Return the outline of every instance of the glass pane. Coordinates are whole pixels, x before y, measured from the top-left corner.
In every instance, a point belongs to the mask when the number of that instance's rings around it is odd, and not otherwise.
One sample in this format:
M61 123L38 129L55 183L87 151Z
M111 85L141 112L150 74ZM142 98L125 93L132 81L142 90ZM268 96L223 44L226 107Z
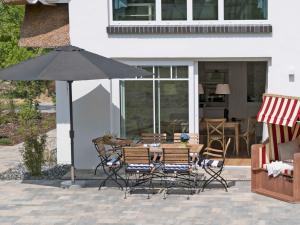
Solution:
M171 75L170 66L158 66L156 67L155 68L155 77L158 78L171 78Z
M186 0L163 0L161 1L162 7L162 20L186 20L187 18L187 5Z
M175 78L188 78L188 66L173 66L172 69L172 76L173 80Z
M151 73L153 73L153 66L141 66L141 70L142 69ZM145 78L149 78L147 79L152 78L154 77L151 76L147 77L143 77Z
M218 0L193 0L193 19L196 20L218 20Z
M130 138L139 137L141 133L145 132L148 133L153 133L153 81L124 81L124 92L122 97L121 95L121 112L123 112L123 117L121 123L123 127L122 129L125 136Z
M160 133L167 133L170 138L174 132L188 132L189 127L188 126L188 110L189 106L188 101L188 81L156 81L159 87L159 92L158 94L160 99L158 104L161 106L159 107L160 113Z
M129 20L134 21L151 20L155 20L155 0L113 0L113 19L116 21L127 21Z
M248 62L247 65L247 101L250 102L261 102L262 100L262 96L265 91L266 83L267 63L265 62Z
M224 14L225 20L263 20L267 19L268 7L268 1L266 0L224 0Z

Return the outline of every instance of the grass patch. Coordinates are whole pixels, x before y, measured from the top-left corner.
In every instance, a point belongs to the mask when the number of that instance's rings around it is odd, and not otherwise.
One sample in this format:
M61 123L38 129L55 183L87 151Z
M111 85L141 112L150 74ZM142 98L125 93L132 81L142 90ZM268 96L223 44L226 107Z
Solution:
M12 143L12 141L8 138L0 138L0 145L11 145Z

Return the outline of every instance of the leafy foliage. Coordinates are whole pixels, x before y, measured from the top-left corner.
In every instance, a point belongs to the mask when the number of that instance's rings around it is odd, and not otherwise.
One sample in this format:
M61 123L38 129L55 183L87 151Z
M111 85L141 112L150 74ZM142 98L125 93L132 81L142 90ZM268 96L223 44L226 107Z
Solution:
M5 81L6 86L8 82L9 88L5 90L2 96L12 100L15 98L21 98L25 100L25 103L20 108L17 116L21 126L20 132L24 135L24 149L22 152L23 160L27 168L32 175L36 176L41 174L42 166L44 162L44 152L46 145L46 135L41 135L39 132L42 122L41 117L41 113L38 109L38 102L34 100L41 95L47 89L47 82L43 81ZM35 48L23 48L18 46L18 41L20 37L20 29L24 14L24 6L9 6L4 4L0 1L0 68L5 68L42 54L48 50Z
M42 123L41 117L41 113L38 109L38 104L32 104L31 101L26 101L24 105L21 106L18 113L19 121L21 126L20 131L24 137L24 148L22 154L23 161L26 167L33 176L39 176L42 170L42 166L44 163L44 151L45 153L47 135L44 134L40 135L39 129Z
M42 170L42 166L44 163L44 151L46 147L46 135L42 135L38 137L27 137L27 138L24 144L24 149L22 153L23 159L23 161L26 167L33 176L37 176L41 175Z
M4 4L0 2L0 67L3 68L19 63L25 60L41 54L45 51L42 49L27 48L23 48L18 46L18 41L20 37L20 30L21 24L23 20L25 10L23 6L9 6Z
M12 65L17 64L28 59L38 56L47 52L47 49L35 48L24 48L18 46L18 41L20 37L20 30L21 24L23 20L25 10L23 6L9 6L4 4L0 2L0 68L5 68ZM3 94L8 98L20 98L33 99L37 97L47 89L49 82L43 81L5 81L10 83L10 89Z

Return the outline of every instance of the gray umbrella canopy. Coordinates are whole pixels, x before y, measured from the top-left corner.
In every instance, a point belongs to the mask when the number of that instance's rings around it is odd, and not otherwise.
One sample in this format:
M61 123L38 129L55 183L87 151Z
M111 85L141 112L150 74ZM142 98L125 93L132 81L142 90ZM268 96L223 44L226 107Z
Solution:
M74 46L67 46L65 47L55 49L49 53L23 62L5 69L0 70L0 80L21 80L25 81L36 80L46 80L67 81L69 88L70 129L71 161L71 175L72 185L75 181L74 148L74 139L73 116L72 91L72 82L80 80L109 79L114 79L131 78L143 76L152 76L152 74L148 72L116 61L84 50Z
M8 68L0 70L0 80L46 80L69 81L83 80L104 79L114 79L131 78L143 76L151 76L150 73L119 62L84 50L74 46L68 46L55 49L49 53L23 62Z

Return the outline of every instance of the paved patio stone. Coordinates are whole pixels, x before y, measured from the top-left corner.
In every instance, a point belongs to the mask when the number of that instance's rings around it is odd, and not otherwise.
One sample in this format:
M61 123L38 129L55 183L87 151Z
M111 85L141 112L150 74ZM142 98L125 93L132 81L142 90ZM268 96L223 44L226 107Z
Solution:
M125 201L123 192L116 188L108 187L100 191L92 185L86 188L75 190L62 189L58 187L61 181L42 182L34 181L31 183L23 183L20 181L2 181L0 184L0 224L37 224L41 225L56 224L74 224L78 225L83 224L118 224L131 225L170 224L174 225L191 224L220 225L224 224L243 225L275 225L288 224L295 225L300 224L300 205L287 203L259 195L250 192L250 182L237 182L230 188L227 194L223 189L215 188L207 189L206 191L192 196L190 200L186 200L186 195L176 195L170 194L165 201L161 193L153 195L150 200L146 199L146 194L131 194Z

